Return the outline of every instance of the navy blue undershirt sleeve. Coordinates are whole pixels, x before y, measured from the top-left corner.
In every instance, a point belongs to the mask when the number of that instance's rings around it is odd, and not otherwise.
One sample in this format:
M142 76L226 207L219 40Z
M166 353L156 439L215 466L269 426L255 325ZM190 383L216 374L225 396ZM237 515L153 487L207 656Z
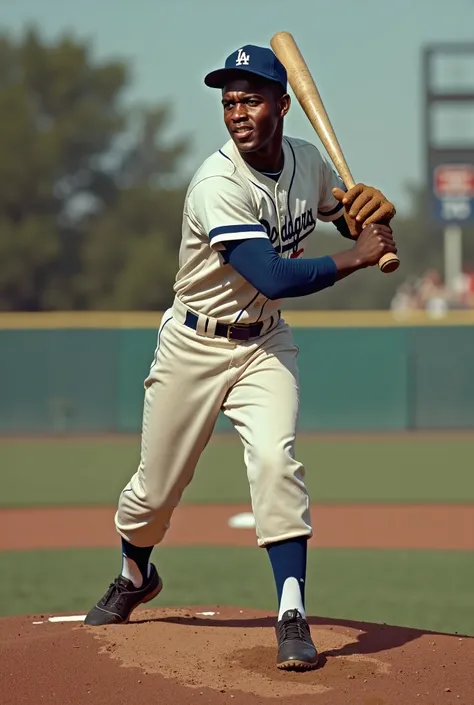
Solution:
M333 223L341 235L346 238L352 240L354 239L351 234L349 227L346 220L344 216L339 217L341 218L336 219Z
M272 300L289 297L298 297L308 295L332 286L337 280L337 265L330 256L308 259L284 259L280 257L269 240L265 238L252 238L248 239L226 242L225 260L251 284L267 298Z

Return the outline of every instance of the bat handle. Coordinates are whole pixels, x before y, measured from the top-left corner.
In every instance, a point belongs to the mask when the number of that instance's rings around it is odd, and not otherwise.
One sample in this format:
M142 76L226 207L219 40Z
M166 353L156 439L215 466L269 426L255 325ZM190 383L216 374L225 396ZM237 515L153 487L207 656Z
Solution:
M384 273L391 273L397 270L400 264L399 258L394 253L387 253L381 257L378 263L379 269ZM344 163L339 165L339 173L348 191L355 186L355 182L347 164Z

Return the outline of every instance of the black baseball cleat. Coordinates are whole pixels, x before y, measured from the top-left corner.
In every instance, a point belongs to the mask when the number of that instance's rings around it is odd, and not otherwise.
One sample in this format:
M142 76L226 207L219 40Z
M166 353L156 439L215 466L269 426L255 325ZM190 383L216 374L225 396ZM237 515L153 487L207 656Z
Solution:
M147 603L161 592L163 585L162 581L156 570L155 566L151 563L149 577L140 588L135 588L132 582L122 576L118 576L109 587L101 599L89 612L84 620L84 624L95 626L127 623L133 610L141 604Z
M276 629L278 647L277 668L287 670L308 670L316 668L318 664L318 654L311 637L310 630L307 620L303 618L299 611L295 609L286 611L283 615L281 620L277 622Z

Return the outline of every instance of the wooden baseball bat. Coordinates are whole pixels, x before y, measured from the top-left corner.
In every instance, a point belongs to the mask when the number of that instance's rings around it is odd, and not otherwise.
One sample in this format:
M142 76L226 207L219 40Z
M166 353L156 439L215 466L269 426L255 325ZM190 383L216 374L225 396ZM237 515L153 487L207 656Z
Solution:
M272 38L270 42L272 49L287 71L288 81L295 95L326 150L348 190L353 187L355 183L343 153L314 80L302 55L292 35L288 32L278 32ZM394 254L385 254L379 261L379 267L383 273L389 273L398 269L400 263L398 257Z

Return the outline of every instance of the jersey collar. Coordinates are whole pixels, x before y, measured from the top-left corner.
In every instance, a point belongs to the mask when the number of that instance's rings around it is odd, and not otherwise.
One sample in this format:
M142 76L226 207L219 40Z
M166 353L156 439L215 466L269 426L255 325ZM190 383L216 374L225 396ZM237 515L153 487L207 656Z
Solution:
M273 193L276 185L278 183L278 187L283 189L288 190L294 171L294 154L286 139L284 137L282 144L284 159L284 164L282 172L277 182L254 169L246 163L240 154L232 139L231 139L219 150L232 161L246 176L250 180L257 183Z

